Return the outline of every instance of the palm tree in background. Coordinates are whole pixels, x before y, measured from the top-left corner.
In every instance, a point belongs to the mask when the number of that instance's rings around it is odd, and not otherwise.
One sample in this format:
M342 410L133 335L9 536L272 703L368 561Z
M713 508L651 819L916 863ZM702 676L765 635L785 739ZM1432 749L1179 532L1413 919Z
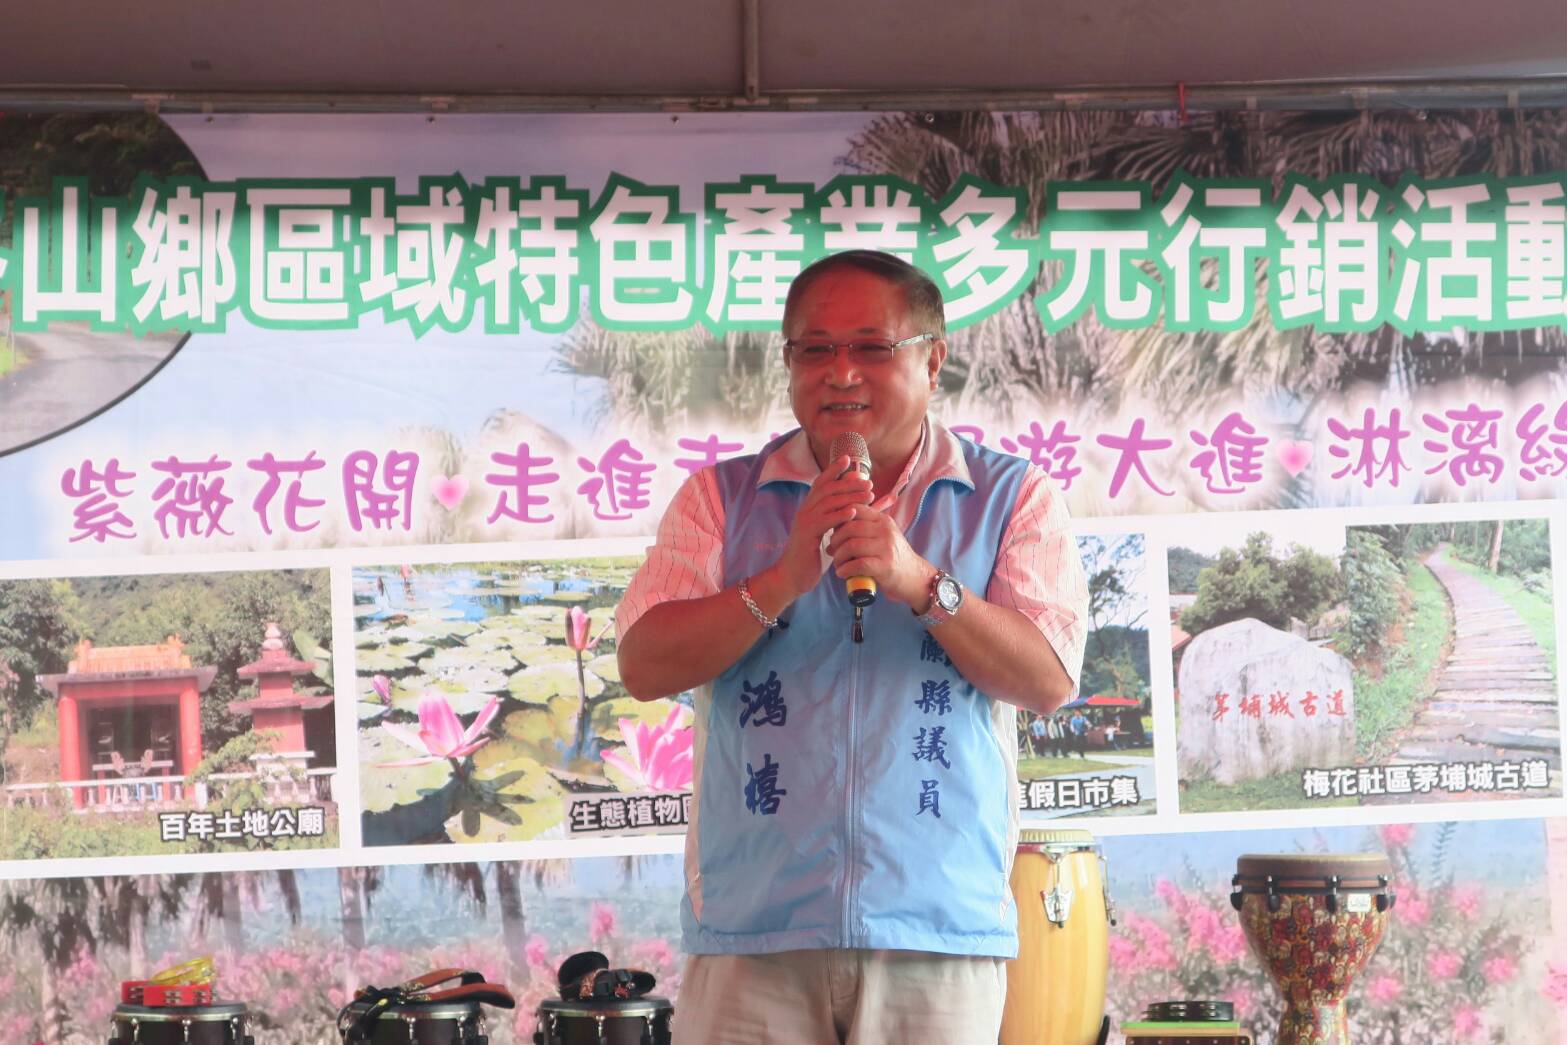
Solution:
M1180 170L1199 178L1267 177L1279 186L1287 172L1320 179L1337 173L1365 173L1391 187L1408 172L1431 178L1478 174L1512 178L1567 168L1567 119L1557 110L1197 113L1183 126L1173 113L896 114L878 119L852 140L844 164L852 170L890 172L918 184L936 200L964 173L1027 189L1032 208L1020 224L1024 234L1037 233L1046 180L1126 180L1150 183L1156 198ZM1359 379L1385 385L1396 372L1413 385L1478 374L1513 381L1557 368L1565 339L1557 327L1505 332L1467 332L1455 340L1406 337L1388 326L1360 334L1321 334L1309 328L1275 331L1267 309L1266 263L1256 273L1256 305L1250 325L1228 333L1168 331L1160 324L1136 331L1107 331L1090 315L1055 335L1044 334L1033 301L1060 276L1048 264L1025 293L988 320L954 335L951 393L1003 405L1075 403L1112 411L1124 388L1155 398L1171 416L1185 415L1217 387L1291 391L1308 399L1337 392Z
M766 332L734 332L718 336L699 325L676 331L650 332L610 331L585 318L557 348L555 366L575 376L603 378L608 386L602 415L636 426L644 434L671 432L673 426L681 428L717 421L759 430L771 411L781 405L786 384L778 335Z

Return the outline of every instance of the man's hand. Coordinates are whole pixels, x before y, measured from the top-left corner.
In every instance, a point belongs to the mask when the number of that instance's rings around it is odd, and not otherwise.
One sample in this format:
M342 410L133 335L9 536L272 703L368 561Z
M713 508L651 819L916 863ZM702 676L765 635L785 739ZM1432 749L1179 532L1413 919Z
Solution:
M838 526L828 547L838 578L865 576L875 580L881 592L921 613L928 609L931 580L937 570L911 548L901 530L888 514L865 505L853 507L853 519Z
M851 459L846 455L830 462L813 483L809 492L796 514L785 549L773 568L779 578L787 604L809 592L819 583L824 569L821 557L822 540L827 531L849 524L859 510L866 510L872 499L872 483L855 471L848 471Z

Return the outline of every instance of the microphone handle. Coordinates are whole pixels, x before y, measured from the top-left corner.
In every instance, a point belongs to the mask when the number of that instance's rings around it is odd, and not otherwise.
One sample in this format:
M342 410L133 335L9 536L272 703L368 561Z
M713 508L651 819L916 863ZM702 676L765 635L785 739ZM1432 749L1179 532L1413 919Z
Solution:
M846 579L846 590L851 604L860 608L867 607L875 601L878 595L878 589L875 579L864 576L855 576ZM851 463L851 467L868 479L870 478L870 462L864 458L855 458Z

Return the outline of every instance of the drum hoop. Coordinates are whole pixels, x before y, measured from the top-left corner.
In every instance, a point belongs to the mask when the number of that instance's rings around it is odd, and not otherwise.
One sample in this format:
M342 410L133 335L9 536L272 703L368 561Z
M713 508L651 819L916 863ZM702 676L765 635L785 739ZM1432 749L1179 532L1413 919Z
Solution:
M388 1006L377 1014L376 1021L441 1020L464 1019L478 1016L480 1012L477 1003L457 1004L435 1004ZM357 1014L362 1015L364 1010L360 1008Z
M1366 877L1334 880L1325 876L1303 876L1291 875L1281 879L1277 876L1236 875L1231 879L1234 892L1245 895L1319 895L1353 893L1379 894L1391 892L1391 880L1386 878Z
M610 1010L576 1005L552 1005L546 1008L541 1006L539 1011L559 1016L614 1019L655 1017L662 1014L673 1014L673 1005L665 1001L662 1005L654 1004Z
M1033 843L1025 841L1017 846L1018 853L1034 853L1056 859L1079 852L1091 853L1102 856L1102 848L1098 842L1074 842L1070 843L1056 842Z
M198 1013L192 1010L170 1009L160 1010L154 1009L147 1012L126 1013L117 1010L111 1018L111 1022L169 1023L199 1022L219 1022L248 1021L248 1017L242 1006L240 1011L225 1014L208 1012Z

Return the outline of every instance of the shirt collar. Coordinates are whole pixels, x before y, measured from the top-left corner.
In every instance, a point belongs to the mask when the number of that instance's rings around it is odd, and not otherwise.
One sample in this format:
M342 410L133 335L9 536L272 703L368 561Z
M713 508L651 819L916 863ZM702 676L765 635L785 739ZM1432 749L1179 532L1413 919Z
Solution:
M911 488L923 493L932 483L942 480L954 481L971 490L974 486L960 439L939 423L927 417L922 429L921 440L895 485L892 495L895 499ZM776 482L798 483L809 486L820 473L805 432L797 429L767 458L757 482L758 488Z

